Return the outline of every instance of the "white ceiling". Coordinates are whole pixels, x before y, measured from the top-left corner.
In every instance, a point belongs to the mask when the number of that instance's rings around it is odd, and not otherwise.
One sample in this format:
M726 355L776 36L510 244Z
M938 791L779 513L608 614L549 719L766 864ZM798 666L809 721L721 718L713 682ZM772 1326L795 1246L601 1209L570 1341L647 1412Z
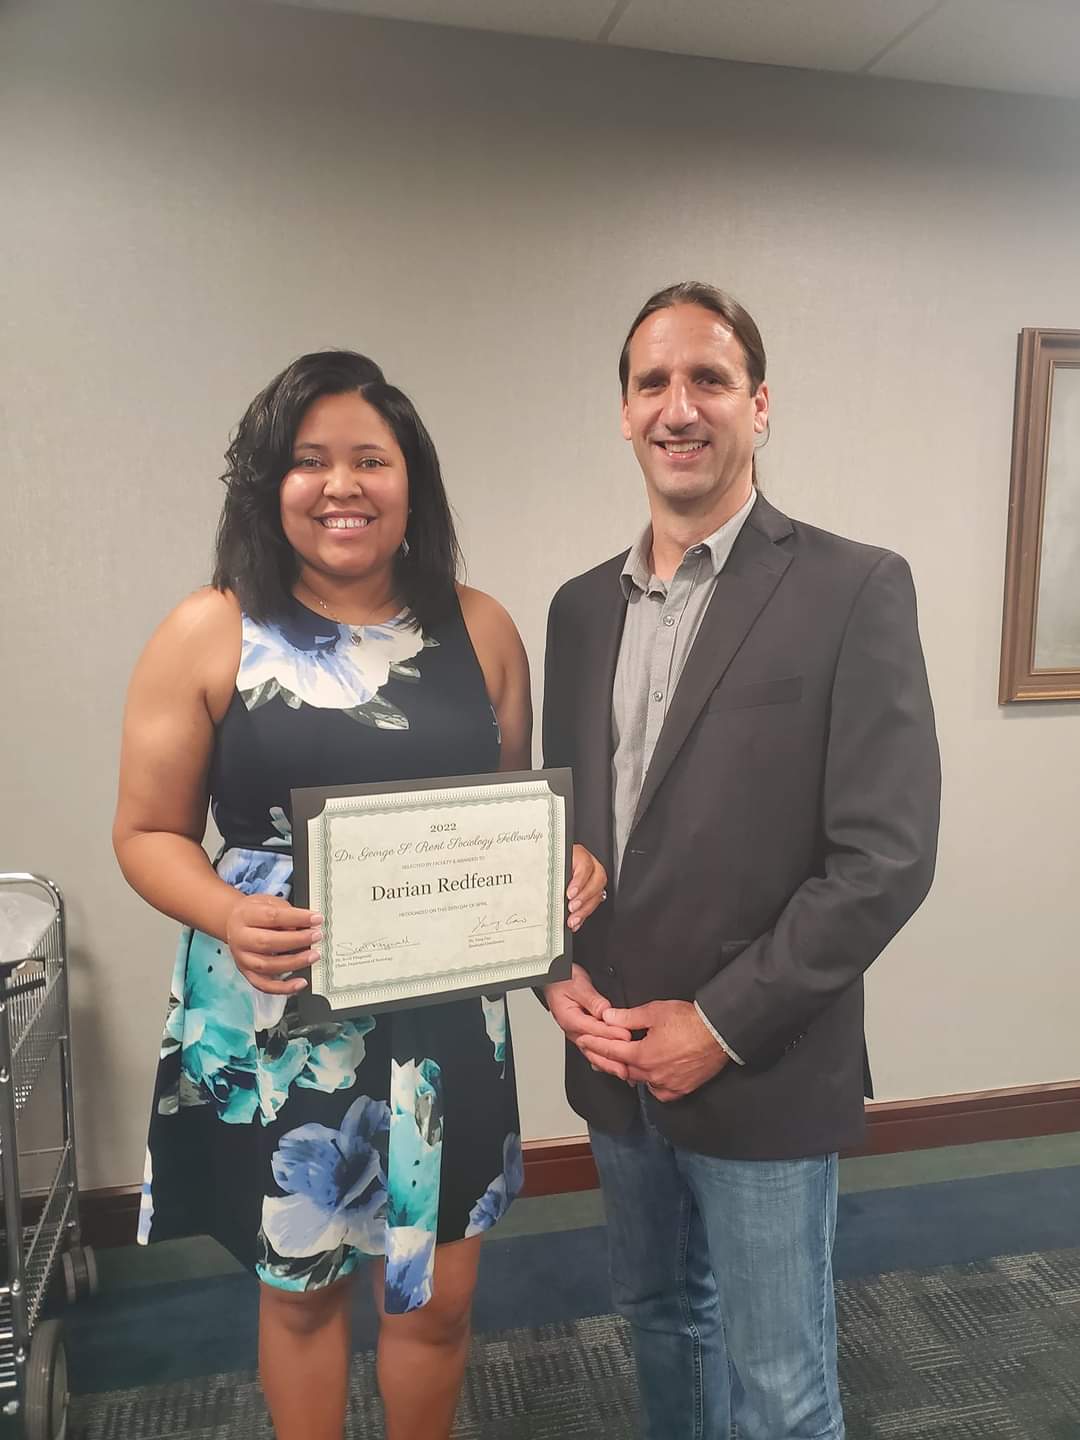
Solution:
M844 72L971 87L1080 98L1080 0L276 0L281 3L359 13L370 16L525 35L559 38L755 63Z

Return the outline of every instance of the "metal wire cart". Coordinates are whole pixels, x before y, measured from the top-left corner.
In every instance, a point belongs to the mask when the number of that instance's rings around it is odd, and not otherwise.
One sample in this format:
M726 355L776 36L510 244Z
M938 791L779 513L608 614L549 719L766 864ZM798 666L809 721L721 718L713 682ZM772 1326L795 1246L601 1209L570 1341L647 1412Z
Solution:
M0 961L0 1262L0 1416L0 1431L29 1440L64 1440L68 1403L67 1364L60 1320L40 1318L49 1285L61 1269L69 1302L96 1291L97 1277L92 1249L81 1246L75 1148L64 906L58 887L40 876L0 873L0 901L24 894L49 903L53 917L25 957ZM18 1126L31 1096L51 1065L58 1065L62 1118L57 1145L30 1150L18 1146ZM25 1194L20 1185L20 1170L30 1160L47 1178Z

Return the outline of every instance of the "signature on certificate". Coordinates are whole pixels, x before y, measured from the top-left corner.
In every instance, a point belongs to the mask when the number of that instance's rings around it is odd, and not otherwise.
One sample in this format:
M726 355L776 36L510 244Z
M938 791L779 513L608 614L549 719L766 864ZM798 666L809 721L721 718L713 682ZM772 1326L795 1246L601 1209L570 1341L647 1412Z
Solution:
M528 916L518 913L514 913L503 917L493 917L479 916L471 930L472 935L501 933L508 930L524 928L528 927Z
M335 958L346 961L364 958L371 958L377 955L415 947L419 943L408 935L400 937L376 937L357 942L341 942L335 946Z

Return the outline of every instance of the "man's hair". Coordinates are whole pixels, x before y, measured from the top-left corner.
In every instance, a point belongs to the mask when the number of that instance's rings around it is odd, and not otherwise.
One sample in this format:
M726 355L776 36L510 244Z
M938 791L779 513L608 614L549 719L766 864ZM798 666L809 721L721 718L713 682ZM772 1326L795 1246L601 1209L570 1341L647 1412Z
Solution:
M233 590L246 614L259 621L285 615L300 565L284 534L280 514L280 485L293 465L295 437L304 414L315 401L327 395L357 393L384 419L404 455L408 484L407 554L395 557L396 594L416 623L429 627L451 607L460 557L453 521L434 444L410 399L386 381L381 368L367 357L350 351L322 351L300 356L265 387L250 404L226 453L225 500L217 529L214 587Z
M619 372L622 394L625 400L628 392L630 347L632 339L645 320L655 313L679 305L697 305L712 312L724 320L742 345L752 395L766 379L766 355L759 329L753 318L735 298L714 286L699 281L684 281L667 287L653 294L640 309L631 326L622 348L619 363Z

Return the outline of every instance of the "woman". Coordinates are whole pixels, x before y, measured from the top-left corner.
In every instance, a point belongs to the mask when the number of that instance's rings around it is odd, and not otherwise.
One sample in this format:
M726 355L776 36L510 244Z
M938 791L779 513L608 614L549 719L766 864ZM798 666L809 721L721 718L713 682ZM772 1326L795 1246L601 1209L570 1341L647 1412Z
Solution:
M347 352L324 352L296 360L250 404L229 451L214 584L183 601L154 634L134 673L126 713L115 847L126 878L145 900L184 923L156 1087L140 1239L210 1233L255 1270L261 1282L259 1370L279 1440L341 1440L346 1411L351 1273L370 1254L381 1318L378 1369L389 1440L432 1440L449 1434L466 1357L480 1234L500 1218L523 1183L513 1061L504 1000L472 999L305 1027L289 1003L319 951L321 916L291 905L290 788L528 768L531 720L527 661L513 622L494 599L456 583L457 543L433 445L413 406L370 359ZM569 923L575 930L601 899L605 873L588 853L575 846ZM214 867L202 849L208 796L225 846ZM427 1121L391 1127L391 1112Z

